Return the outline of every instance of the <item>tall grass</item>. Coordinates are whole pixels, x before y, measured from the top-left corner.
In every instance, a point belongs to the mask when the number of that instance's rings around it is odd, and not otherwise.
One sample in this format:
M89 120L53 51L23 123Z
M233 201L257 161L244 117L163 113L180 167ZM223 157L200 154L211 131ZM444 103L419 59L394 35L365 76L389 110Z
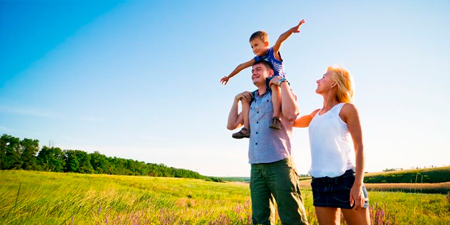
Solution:
M248 185L240 183L218 183L192 179L125 176L70 174L27 171L0 171L0 224L222 224L251 224L251 208ZM378 215L377 220L381 224L446 224L450 224L450 207L448 195L375 192L369 192L372 216ZM312 203L311 190L302 190L306 210L311 224L317 224Z

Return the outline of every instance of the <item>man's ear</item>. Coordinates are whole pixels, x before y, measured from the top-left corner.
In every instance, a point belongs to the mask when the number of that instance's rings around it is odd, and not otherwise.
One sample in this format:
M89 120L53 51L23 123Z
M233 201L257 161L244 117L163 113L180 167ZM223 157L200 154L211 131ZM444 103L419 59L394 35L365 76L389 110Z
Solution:
M264 41L265 47L269 47L269 41Z

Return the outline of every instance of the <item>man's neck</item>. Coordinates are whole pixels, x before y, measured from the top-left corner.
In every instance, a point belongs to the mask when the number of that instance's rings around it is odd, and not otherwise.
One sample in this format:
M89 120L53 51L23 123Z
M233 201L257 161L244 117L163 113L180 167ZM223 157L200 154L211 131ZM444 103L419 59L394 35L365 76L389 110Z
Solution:
M267 90L267 85L265 84L258 87L258 94L261 96L265 94Z

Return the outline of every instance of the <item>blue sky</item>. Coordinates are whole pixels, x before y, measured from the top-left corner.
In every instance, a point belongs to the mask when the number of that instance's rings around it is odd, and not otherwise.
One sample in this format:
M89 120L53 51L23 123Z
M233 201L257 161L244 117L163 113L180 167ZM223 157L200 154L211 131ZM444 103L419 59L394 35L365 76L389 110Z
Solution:
M105 155L133 159L193 170L205 175L218 176L249 176L249 166L247 162L248 140L235 140L231 138L232 131L226 130L226 121L234 96L241 91L255 89L251 82L249 69L243 71L224 86L218 81L239 64L253 57L247 38L255 31L263 29L269 33L271 44L275 42L278 36L304 18L306 22L300 34L294 34L286 41L281 50L288 78L296 94L302 113L308 113L321 106L322 100L315 92L316 83L329 65L340 64L352 72L356 85L356 105L359 109L363 127L367 166L367 172L381 171L386 168L404 168L449 165L450 94L445 88L450 82L450 41L449 1L200 1L84 1L40 0L18 1L0 0L0 131L17 137L39 139L42 146L51 144L66 149L77 149L89 152L98 151ZM296 129L294 135L294 157L299 173L306 173L311 162L307 129Z

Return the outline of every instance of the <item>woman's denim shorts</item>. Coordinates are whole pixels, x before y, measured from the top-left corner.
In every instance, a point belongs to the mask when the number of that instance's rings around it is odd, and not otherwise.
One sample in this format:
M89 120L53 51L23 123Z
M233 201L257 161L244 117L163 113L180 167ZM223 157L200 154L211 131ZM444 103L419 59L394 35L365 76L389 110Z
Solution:
M311 184L312 189L313 193L313 205L319 207L330 207L350 209L354 208L350 204L350 191L354 183L355 179L355 174L354 170L347 170L343 175L336 177L331 178L327 177L315 178L313 177ZM366 199L365 203L363 207L366 208L369 206L368 195L366 188L363 185L362 189L364 196Z

